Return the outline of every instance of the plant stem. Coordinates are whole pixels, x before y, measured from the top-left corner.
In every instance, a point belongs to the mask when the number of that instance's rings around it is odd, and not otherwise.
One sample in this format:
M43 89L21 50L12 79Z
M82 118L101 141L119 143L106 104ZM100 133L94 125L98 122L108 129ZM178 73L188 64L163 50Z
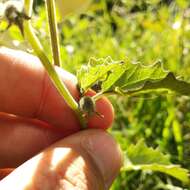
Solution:
M45 54L43 48L33 30L30 20L25 20L23 24L24 28L24 36L31 45L37 55L41 61L47 72L57 89L61 96L65 99L66 103L70 106L70 108L74 110L78 117L83 128L84 128L85 124L84 117L83 119L82 114L78 106L78 104L72 96L56 72L55 68L54 67L49 60ZM26 14L30 17L32 16L32 12L33 0L25 0L25 14Z
M55 1L53 0L46 0L46 4L47 8L46 7L48 17L49 27L51 39L51 44L53 56L54 64L58 66L62 65L61 64L60 52L59 41L58 29L57 27L56 16Z
M185 16L185 12L184 8L182 12L181 25L181 29L179 37L179 46L180 50L179 59L180 66L183 65L183 67L185 63L183 62L185 62L184 57L185 59L184 52L185 47L184 44L185 29L185 22L186 18Z
M101 98L107 96L113 95L117 95L117 92L116 94L113 90L113 92L100 92L95 95L92 97L94 101L96 101Z

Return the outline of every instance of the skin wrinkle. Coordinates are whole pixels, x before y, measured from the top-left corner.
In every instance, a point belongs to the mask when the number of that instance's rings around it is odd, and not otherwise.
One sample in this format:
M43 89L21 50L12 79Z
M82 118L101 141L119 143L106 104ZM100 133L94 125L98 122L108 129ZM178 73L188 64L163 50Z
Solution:
M74 164L72 162L77 158L78 154L78 153L72 150L71 156L72 155L69 159L69 157L68 155L67 164L64 162L63 164L62 162L58 164L56 168L55 169L58 180L57 185L57 189L63 188L62 187L62 185L65 185L61 183L61 181L65 181L69 183L72 187L75 187L76 186L74 182L75 181L70 180L70 178L67 179L67 174L68 170L70 170L72 165ZM75 176L71 176L72 178ZM68 167L65 167L66 166Z
M12 57L10 58L10 63L11 65L9 65L9 67L7 67L5 71L3 76L7 82L9 78L9 75L6 74L6 73L9 73L10 74L11 73L10 70L11 70L11 67L10 67L12 64L15 64L16 61L16 58L15 57ZM1 97L1 100L3 100L4 103L4 98ZM5 106L3 106L3 109L5 109L6 110L6 107ZM3 61L1 63L3 63ZM6 74L6 75L5 75ZM15 81L14 82L15 82Z
M84 171L85 171L87 167L86 166L85 161L82 159L81 161L81 157L78 157L76 162L72 163L69 167L69 169L66 173L64 177L67 181L68 181L75 187L79 187L84 189L84 186L85 188L88 180L85 178L88 178L88 176L86 176ZM80 164L78 163L81 162Z
M59 178L60 180L59 184L61 185L60 181L61 182L63 180L69 183L74 188L82 190L86 190L89 189L94 190L96 189L101 190L105 189L104 184L103 177L99 169L91 157L87 152L82 149L80 150L75 148L73 154L75 155L76 159L81 158L76 155L81 155L82 160L75 160L77 161L73 163L73 161L69 164L71 164L68 169L68 170L72 170L69 172L70 171L65 171L65 176L62 172L60 173L58 172L59 170L61 171L61 166L58 165L56 169L57 170L57 175L59 175L63 177L63 179ZM81 164L84 164L84 168L81 169L80 161L85 162ZM85 183L83 179L85 177L86 182ZM80 187L86 187L84 188L80 189L82 188ZM84 175L86 176L81 176ZM74 170L74 174L73 172Z
M67 189L70 190L72 188L74 190L79 190L77 188L73 187L73 184L68 181L64 179L60 181L60 183L59 187L54 190L63 190Z
M83 141L84 137L82 136L81 135L80 140L76 139L70 142L69 140L67 143L67 139L64 139L64 145L59 145L54 147L54 148L65 147L70 148L72 149L72 153L69 157L68 155L68 160L63 162L60 162L55 169L56 170L56 174L59 179L58 185L59 183L60 185L60 181L64 179L71 185L72 184L76 189L80 189L78 185L80 185L80 180L81 179L77 178L77 184L76 181L70 181L75 177L72 172L70 173L66 171L70 169L72 170L72 168L69 168L70 164L76 164L75 167L79 167L79 171L75 170L80 176L80 160L76 161L76 163L72 162L80 156L84 162L84 174L86 177L87 181L86 188L83 190L87 190L87 188L91 190L96 190L94 189L102 190L106 189L105 186L102 174L100 170L94 160L88 152L84 149L81 141ZM69 173L72 176L68 176ZM54 146L53 144L52 147ZM63 186L64 188L64 183Z
M91 189L90 190L96 190L94 189L103 190L107 189L105 185L106 185L104 180L103 175L100 170L99 168L90 154L90 153L85 150L83 146L84 146L83 143L85 136L81 136L80 138L82 139L78 140L77 141L76 143L74 139L72 142L67 142L67 139L65 139L64 143L64 147L68 147L72 148L75 152L82 156L82 157L85 161L85 168L84 173L87 174L87 180L88 182L87 187ZM77 142L80 142L78 145ZM67 179L66 177L65 179ZM93 189L92 188L93 186Z
M46 101L48 89L48 86L46 81L47 81L48 76L47 72L44 71L43 81L42 84L42 88L41 97L39 102L39 106L36 110L33 115L34 115L34 118L39 118L36 116L40 115L40 114L43 110L44 105Z

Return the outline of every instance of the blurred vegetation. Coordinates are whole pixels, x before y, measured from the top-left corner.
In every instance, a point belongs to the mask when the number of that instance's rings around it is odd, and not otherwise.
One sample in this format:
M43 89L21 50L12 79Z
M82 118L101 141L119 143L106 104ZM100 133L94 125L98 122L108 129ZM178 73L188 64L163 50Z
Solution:
M81 64L87 63L90 57L105 57L110 56L115 60L121 60L126 57L132 61L137 62L141 62L146 65L151 64L159 59L164 62L164 67L190 81L190 1L185 0L94 0L90 7L85 13L70 15L59 22L59 27L61 42L61 47L62 67L75 74ZM172 162L181 165L185 168L190 169L190 98L173 94L153 94L134 97L117 97L117 102L115 97L110 97L115 108L116 116L111 132L119 142L124 151L131 143L135 143L140 139L144 139L149 146L155 147L159 147L163 153L168 153ZM121 172L111 189L114 190L190 190L190 187L171 177L160 173L135 171L131 172ZM37 0L35 4L34 26L38 35L47 51L48 56L51 57L50 50L48 31L46 20L46 15L43 5L43 1ZM0 45L7 39L5 45L23 49L27 46L16 27L12 27L6 35L3 31L0 40ZM0 25L1 30L5 28L3 21ZM19 43L15 40L11 40L17 38Z

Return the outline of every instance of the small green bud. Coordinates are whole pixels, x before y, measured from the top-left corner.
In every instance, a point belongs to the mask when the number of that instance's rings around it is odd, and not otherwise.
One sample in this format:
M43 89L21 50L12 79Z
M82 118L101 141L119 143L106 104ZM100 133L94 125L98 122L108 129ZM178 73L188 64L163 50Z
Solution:
M96 114L96 108L95 101L91 98L93 97L88 96L84 96L80 99L79 104L79 109L83 112L85 116L90 116L94 114L95 112Z

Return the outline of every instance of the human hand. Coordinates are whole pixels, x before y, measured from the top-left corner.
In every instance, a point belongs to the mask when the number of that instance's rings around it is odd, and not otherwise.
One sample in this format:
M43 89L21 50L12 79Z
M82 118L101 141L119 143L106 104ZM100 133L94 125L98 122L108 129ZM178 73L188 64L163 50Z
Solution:
M4 48L0 48L0 143L0 168L17 167L14 171L0 182L0 189L4 190L43 189L43 190L60 189L68 190L72 189L91 190L108 189L118 172L121 165L121 154L117 145L110 135L103 131L95 129L78 132L80 127L74 113L66 104L53 85L37 58L28 54L19 51L15 51ZM105 117L103 118L96 116L89 119L88 124L88 128L108 128L111 124L113 120L113 110L110 103L107 99L100 99L97 103L97 111ZM72 75L67 72L57 68L58 73L76 100L80 99L76 87L76 80ZM33 156L41 151L37 156ZM67 136L74 133L75 135Z

